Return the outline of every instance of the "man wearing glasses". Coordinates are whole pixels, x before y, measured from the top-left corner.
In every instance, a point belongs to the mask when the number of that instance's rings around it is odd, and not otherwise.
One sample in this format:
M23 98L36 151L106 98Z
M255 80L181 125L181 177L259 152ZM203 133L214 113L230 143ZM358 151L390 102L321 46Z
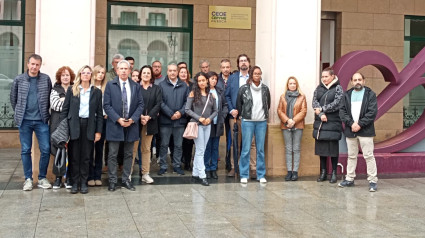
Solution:
M250 68L250 58L245 54L240 54L237 58L237 64L239 71L230 75L227 84L225 95L228 105L229 114L231 115L230 124L230 128L234 128L234 122L233 118L237 119L239 129L238 134L238 145L241 145L241 123L240 119L238 115L239 113L236 107L236 103L238 92L240 87L244 85L249 77L248 73ZM253 140L251 147L251 152L250 165L251 171L250 170L251 178L256 179L256 156L255 137ZM235 166L239 166L234 164L234 158L231 161L231 169L227 176L230 177L235 177ZM235 139L232 132L232 140Z
M163 80L164 82L165 76L162 75L162 65L160 61L158 60L157 60L152 63L153 75L154 79L155 77L155 81L154 83L155 85L159 85Z

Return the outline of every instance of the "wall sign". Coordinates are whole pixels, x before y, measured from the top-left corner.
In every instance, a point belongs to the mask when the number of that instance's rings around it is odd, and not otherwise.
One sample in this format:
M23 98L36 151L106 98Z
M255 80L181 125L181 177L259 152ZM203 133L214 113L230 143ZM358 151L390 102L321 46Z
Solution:
M251 29L251 7L241 7L219 6L209 6L209 28L222 28L245 29Z

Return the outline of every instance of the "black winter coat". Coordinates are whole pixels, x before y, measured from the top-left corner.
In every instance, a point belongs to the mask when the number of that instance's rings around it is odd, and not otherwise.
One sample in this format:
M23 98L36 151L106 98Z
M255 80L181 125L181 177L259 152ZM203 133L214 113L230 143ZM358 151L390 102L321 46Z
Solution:
M375 135L374 121L377 115L378 110L377 105L377 98L375 93L368 87L364 87L365 91L360 111L360 115L358 123L361 128L357 133L352 132L351 127L354 122L351 112L351 97L353 89L348 90L345 94L341 102L341 107L339 113L340 118L345 125L344 131L344 135L349 138L355 138L356 136L369 137L374 137Z
M185 111L186 101L189 93L189 89L186 83L178 79L176 86L172 84L167 76L164 81L162 81L159 86L162 90L162 96L161 111L159 120L160 126L175 127L183 127L186 125L187 119L184 115L185 115ZM171 120L171 116L172 117L176 111L180 112L182 116L179 120Z
M319 86L315 90L313 98L313 108L317 108L321 107L322 111L319 115L315 115L315 120L313 126L313 137L317 140L341 140L342 124L339 115L340 102L343 95L343 90L339 83L338 79L335 83L333 83L329 89L321 82ZM327 118L327 122L322 122L320 117L324 113Z
M218 137L223 135L224 133L224 121L228 113L227 102L225 98L225 94L224 89L218 88L216 86L215 90L216 89L218 96L218 101L217 108L218 112L217 119L217 128L214 135L211 133L210 137Z

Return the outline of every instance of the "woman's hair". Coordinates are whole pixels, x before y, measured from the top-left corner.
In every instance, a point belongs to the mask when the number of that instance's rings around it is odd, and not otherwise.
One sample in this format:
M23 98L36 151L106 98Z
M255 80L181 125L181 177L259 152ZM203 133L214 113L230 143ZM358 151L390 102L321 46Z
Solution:
M324 71L321 72L328 72L331 76L335 75L334 70L332 68L328 67L322 70Z
M189 71L186 67L182 67L178 68L178 75L179 75L181 70L186 70L187 74L187 78L185 82L188 83L189 83L189 81L191 77L191 75ZM179 79L183 81L180 77Z
M289 82L292 78L295 81L296 85L296 91L298 91L300 95L304 95L301 89L300 88L299 83L296 77L292 76L290 76L287 80L286 82L285 89L283 94L286 95L286 94L289 89L288 90Z
M133 69L133 71L132 71L130 76L132 80L133 76L134 71L135 72L139 72L138 73L137 80L138 78L137 82L140 83L141 82L141 78L139 77L140 75L140 71L137 69Z
M81 85L81 72L83 72L83 70L87 68L92 72L90 82L92 82L93 76L93 72L90 66L86 65L79 70L73 85L72 88L73 95L79 97L80 94L80 90L79 86Z
M209 83L209 79L214 76L217 78L217 83L216 84L217 86L219 76L218 75L217 73L213 71L209 71L207 74L208 78L207 76L208 80L208 84Z
M139 72L139 77L138 75L139 81L139 83L142 83L142 71L146 68L148 68L149 69L151 73L151 77L150 82L152 84L154 84L155 79L153 74L153 70L151 66L149 65L146 65L142 66Z
M104 76L103 79L101 83L101 90L103 95L107 82L106 77L106 69L101 65L96 65L93 69L91 83L92 85L96 85L95 83L97 76L97 75L103 68L104 72Z
M255 70L255 69L259 69L260 71L261 72L262 72L261 68L258 66L253 66L249 71L249 77L246 82L247 84L251 84L253 81L253 74Z
M56 78L56 82L57 84L61 84L61 77L62 73L66 70L69 72L70 76L70 85L72 85L74 81L75 77L75 74L73 70L68 66L63 66L57 70L55 78Z
M199 87L198 82L198 78L201 76L205 77L207 80L207 85L205 89L205 92L208 94L210 90L209 85L208 79L208 75L207 74L203 72L198 72L194 77L195 82L192 90L194 94L194 104L198 104L201 103L202 93L201 95L201 90Z

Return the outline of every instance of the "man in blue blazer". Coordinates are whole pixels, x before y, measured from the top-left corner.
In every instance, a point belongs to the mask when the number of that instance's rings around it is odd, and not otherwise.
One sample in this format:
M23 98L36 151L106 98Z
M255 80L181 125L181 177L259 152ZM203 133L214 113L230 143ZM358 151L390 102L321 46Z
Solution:
M108 117L106 125L106 140L109 141L109 152L108 159L109 191L115 191L117 180L117 158L120 142L124 142L124 154L122 178L122 186L132 191L136 190L130 180L133 157L133 148L134 142L139 140L140 122L140 117L143 111L144 105L140 85L129 79L130 71L130 62L123 60L118 63L118 75L111 81L107 83L104 94L104 110Z
M236 103L238 92L240 87L244 85L249 77L248 73L250 68L250 58L245 54L240 54L237 58L237 64L239 71L229 76L227 83L227 87L225 92L225 96L228 104L228 111L232 118L230 120L230 128L234 127L234 118L236 118L239 129L238 134L238 145L241 145L241 123L240 119L238 115L239 113L236 107ZM251 149L250 158L251 178L256 179L256 155L255 138L253 138ZM234 158L231 162L231 170L228 174L229 178L235 176L235 171ZM231 133L233 141L233 133ZM238 150L239 152L242 150Z

